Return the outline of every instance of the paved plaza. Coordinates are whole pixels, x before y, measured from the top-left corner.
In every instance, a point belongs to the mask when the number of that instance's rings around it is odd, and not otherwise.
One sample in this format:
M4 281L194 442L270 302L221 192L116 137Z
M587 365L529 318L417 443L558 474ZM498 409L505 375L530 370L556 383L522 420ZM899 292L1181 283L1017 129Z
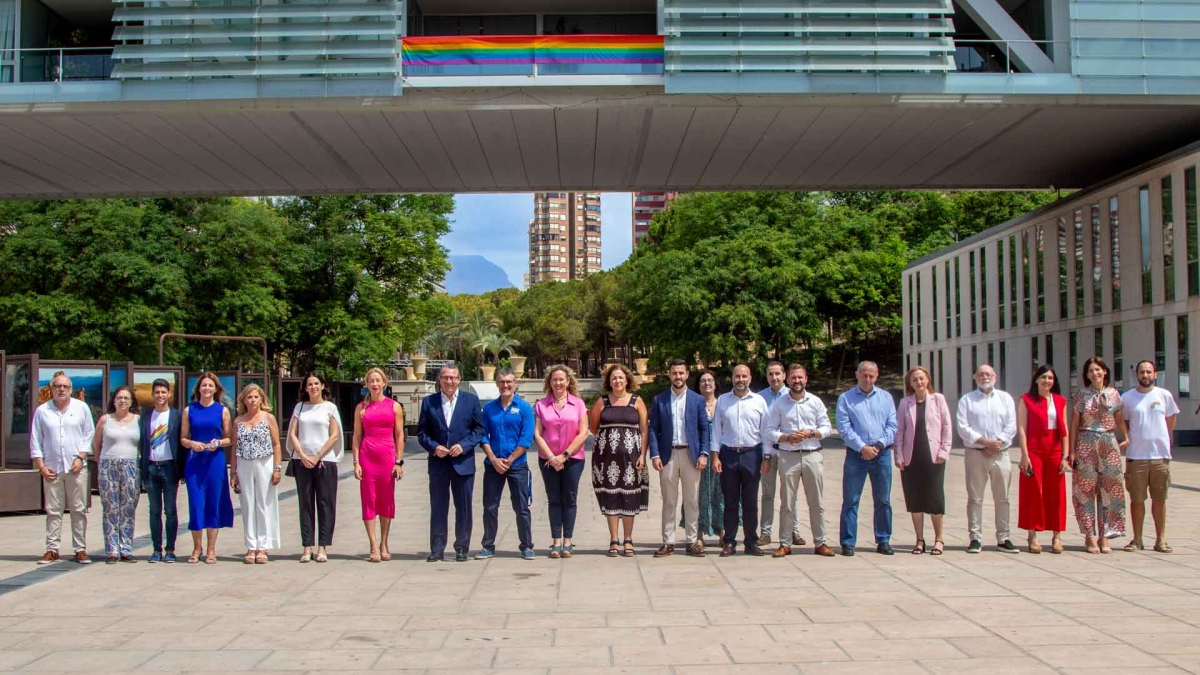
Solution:
M406 479L400 484L390 563L370 564L349 457L343 462L337 533L329 564L301 564L294 482L284 478L281 511L285 548L266 566L244 566L240 516L232 530L221 531L218 565L148 565L148 537L143 538L137 564L79 566L68 561L40 568L33 563L43 551L43 516L0 517L0 672L185 672L562 673L858 673L1026 673L1077 672L1200 673L1200 462L1200 453L1184 449L1173 466L1170 511L1173 554L1122 553L1088 556L1077 533L1066 535L1066 555L1042 555L998 553L992 546L990 493L985 506L985 552L967 556L962 450L956 450L947 471L947 553L941 557L909 555L913 537L897 479L894 490L896 556L874 554L869 492L864 496L858 556L819 558L806 546L785 560L744 556L720 559L710 544L707 558L651 558L659 542L659 490L652 476L651 510L636 520L637 558L606 558L607 533L589 484L581 487L576 557L562 561L545 558L549 531L540 476L535 477L534 530L540 558L521 561L507 495L501 509L500 555L489 561L426 563L428 528L427 480L418 449L410 442ZM826 519L836 535L843 450L828 448ZM99 500L94 497L88 533L94 557L103 556ZM477 480L474 549L482 535ZM178 546L182 561L191 547L185 531ZM140 515L137 535L146 535L146 517ZM803 528L808 533L804 499L800 500ZM1014 525L1017 490L1012 488Z

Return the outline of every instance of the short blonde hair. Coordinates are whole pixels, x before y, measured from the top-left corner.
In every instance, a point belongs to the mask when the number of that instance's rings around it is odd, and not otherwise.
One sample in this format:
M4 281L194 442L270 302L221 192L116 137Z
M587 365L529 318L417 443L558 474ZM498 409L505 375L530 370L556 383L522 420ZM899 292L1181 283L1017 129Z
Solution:
M573 370L567 366L562 364L557 364L549 367L544 378L543 394L551 394L551 378L557 372L564 372L568 380L567 390L569 394L578 396L578 384L577 377Z
M239 414L245 414L247 411L245 403L246 397L251 393L257 392L261 401L260 410L264 412L272 412L268 397L260 385L254 383L250 383L245 386L237 397L236 406Z
M626 390L630 392L636 391L638 386L630 369L622 363L614 363L605 370L602 380L602 391L606 394L611 393L610 381L613 373L619 370L625 375L627 382Z
M911 384L912 376L918 372L924 373L927 379L927 392L931 394L936 393L930 371L924 365L919 365L910 369L906 374L904 380L905 395L914 395L915 391Z
M389 384L389 378L386 372L381 367L371 367L364 375L363 379L364 385L372 374L378 373L382 379L385 387Z

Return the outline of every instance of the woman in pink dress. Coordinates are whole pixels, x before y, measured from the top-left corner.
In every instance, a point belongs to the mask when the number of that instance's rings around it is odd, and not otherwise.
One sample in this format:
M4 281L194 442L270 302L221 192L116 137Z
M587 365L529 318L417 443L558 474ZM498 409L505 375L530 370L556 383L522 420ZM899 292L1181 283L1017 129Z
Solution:
M384 396L383 390L387 380L385 372L378 368L371 368L364 377L369 396L356 408L354 420L353 449L355 479L360 480L360 493L362 505L362 516L370 545L370 562L377 563L391 559L388 541L391 522L395 515L395 483L403 477L404 427L404 412L400 404ZM378 516L380 523L380 535L376 537L375 520Z

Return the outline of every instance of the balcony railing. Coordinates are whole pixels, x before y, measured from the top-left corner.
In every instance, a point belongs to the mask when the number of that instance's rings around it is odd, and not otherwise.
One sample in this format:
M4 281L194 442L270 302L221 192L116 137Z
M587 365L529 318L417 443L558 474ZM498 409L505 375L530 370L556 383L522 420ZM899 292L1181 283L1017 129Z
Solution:
M36 83L73 81L108 80L113 69L112 48L23 48L0 50L0 62L3 66L3 83L16 81Z
M540 76L563 75L658 75L663 73L663 37L655 35L545 35L541 36L435 36L407 37L402 39L403 70L405 76Z
M1049 40L990 40L956 39L954 56L955 70L959 72L1002 73L1016 72L1017 68L1013 59L1013 48L1019 44L1031 44L1036 45L1045 52L1055 44L1068 45L1070 40L1053 41Z

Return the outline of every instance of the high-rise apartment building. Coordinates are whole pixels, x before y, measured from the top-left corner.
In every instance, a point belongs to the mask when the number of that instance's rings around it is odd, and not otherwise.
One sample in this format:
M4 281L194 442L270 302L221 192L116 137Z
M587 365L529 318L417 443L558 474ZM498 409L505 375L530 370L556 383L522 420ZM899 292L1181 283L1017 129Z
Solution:
M529 271L527 285L553 280L564 281L583 278L601 270L601 201L599 192L545 192L534 194L534 216L529 225Z
M659 192L633 192L632 232L633 236L633 246L637 246L647 234L654 214L658 213L666 209L670 201L674 199L678 193L658 191Z

